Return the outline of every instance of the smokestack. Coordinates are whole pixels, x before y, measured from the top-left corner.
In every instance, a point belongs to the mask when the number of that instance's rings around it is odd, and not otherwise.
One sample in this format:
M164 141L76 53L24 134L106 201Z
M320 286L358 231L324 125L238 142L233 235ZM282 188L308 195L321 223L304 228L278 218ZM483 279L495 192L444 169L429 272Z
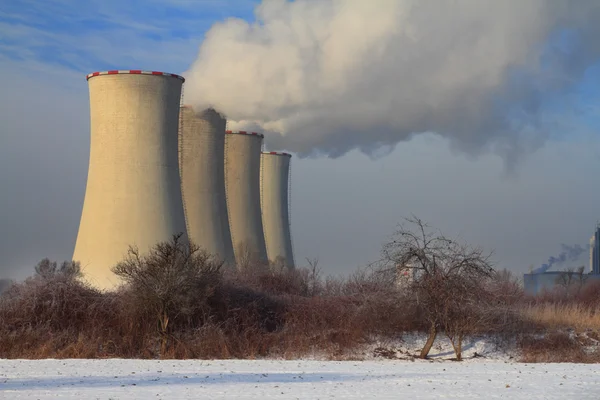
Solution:
M290 185L289 180L291 155L283 152L263 152L261 156L261 205L263 226L268 259L275 264L283 263L287 268L294 268L294 261L290 228L289 205L289 199Z
M260 196L260 159L264 135L258 133L242 131L237 132L227 131L225 142L225 180L226 196L231 236L236 261L239 267L244 267L253 262L264 263L268 261L265 244L261 213Z
M543 264L539 267L531 272L534 274L540 274L545 272L555 265L561 265L568 261L573 262L577 261L581 255L587 250L587 247L582 247L581 245L577 245L569 246L571 245L561 244L562 251L557 257L553 256L549 257L548 262Z
M85 196L73 259L81 262L84 275L89 282L101 288L112 288L119 282L110 269L125 257L130 245L137 246L143 253L160 241L170 240L172 235L186 232L178 165L178 120L183 78L177 75L153 71L123 70L119 71L96 72L87 75L90 97L90 114L91 140L89 166Z
M193 108L184 105L181 109L180 119L179 156L181 181L188 235L190 240L211 254L216 256L229 264L234 262L234 257L229 226L224 178L225 119L213 109L206 109L195 115Z

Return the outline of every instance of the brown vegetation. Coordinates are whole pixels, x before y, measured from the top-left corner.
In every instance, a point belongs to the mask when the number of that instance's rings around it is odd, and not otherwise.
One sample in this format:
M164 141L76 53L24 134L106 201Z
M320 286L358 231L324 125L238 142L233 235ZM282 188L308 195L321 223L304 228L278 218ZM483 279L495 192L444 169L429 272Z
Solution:
M403 331L420 329L415 314L397 299L395 286L375 273L359 272L345 279L320 279L316 259L310 268L274 270L260 266L247 266L241 270L222 270L221 265L192 245L183 243L176 236L171 242L158 244L149 254L141 256L133 247L127 258L113 269L125 282L117 291L100 292L79 279L78 263L64 263L61 267L44 259L36 268L36 274L23 282L11 286L0 298L0 358L34 358L61 357L78 358L101 357L151 358L251 358L273 356L290 358L312 353L335 358L381 334L391 336Z
M585 363L596 363L600 362L600 350L597 345L589 349L588 345L581 335L572 334L568 332L558 331L542 335L526 335L521 339L519 344L522 351L522 361L531 363L536 362L562 362Z
M442 333L453 344L457 359L461 360L463 340L470 336L489 334L517 340L524 362L553 362L560 361L599 362L600 355L600 283L586 283L577 290L560 290L533 298L525 296L518 280L508 271L493 272L484 253L436 234L430 236L419 223L425 248L398 241L383 249L389 263L358 271L346 278L322 277L317 260L308 260L308 268L288 269L249 263L240 269L227 269L196 247L175 237L169 242L158 244L149 254L141 255L133 247L127 258L113 270L125 283L115 291L102 292L81 281L78 262L66 262L60 265L44 259L35 269L35 275L20 283L11 284L0 296L0 358L249 358L272 357L294 358L311 355L334 359L351 357L354 352L377 340L398 340L404 332L423 332L434 338ZM410 280L402 273L407 270L415 272Z

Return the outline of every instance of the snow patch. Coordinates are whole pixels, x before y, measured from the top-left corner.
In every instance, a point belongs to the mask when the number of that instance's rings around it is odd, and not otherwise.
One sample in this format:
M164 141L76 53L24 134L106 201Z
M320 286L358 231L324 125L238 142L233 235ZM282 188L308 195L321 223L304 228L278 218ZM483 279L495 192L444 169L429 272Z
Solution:
M437 399L441 398L514 399L600 399L600 382L595 365L573 364L524 364L497 361L469 362L418 362L385 360L369 361L345 361L207 360L133 360L109 359L105 360L0 360L0 398L21 399L146 399L199 398L222 399L362 399L366 398L389 399Z

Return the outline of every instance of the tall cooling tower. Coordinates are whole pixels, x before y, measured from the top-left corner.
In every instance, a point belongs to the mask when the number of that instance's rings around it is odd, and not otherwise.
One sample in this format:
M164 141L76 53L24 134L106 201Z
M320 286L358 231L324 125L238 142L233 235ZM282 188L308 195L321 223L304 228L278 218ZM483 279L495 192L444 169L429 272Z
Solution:
M205 250L228 263L234 263L233 248L230 233L226 199L224 175L225 119L218 113L212 109L208 109L196 114L192 108L185 106L181 108L180 121L179 154L181 181L188 235L193 242Z
M272 262L283 262L286 267L294 269L294 262L290 228L289 205L289 180L291 155L287 153L275 152L263 152L261 156L261 177L260 181L261 193L261 203L263 226L268 259Z
M227 131L225 143L225 177L226 195L231 235L236 261L239 267L243 267L250 261L267 262L267 257L262 222L260 200L260 157L262 149L262 142L264 135L242 131L238 132Z
M172 235L186 232L178 163L178 121L183 78L176 75L159 72L132 70L91 73L87 76L90 98L91 143L88 176L83 209L73 259L81 262L85 277L93 284L102 288L112 288L119 281L110 269L125 257L129 246L134 244L143 253L160 241L170 240Z

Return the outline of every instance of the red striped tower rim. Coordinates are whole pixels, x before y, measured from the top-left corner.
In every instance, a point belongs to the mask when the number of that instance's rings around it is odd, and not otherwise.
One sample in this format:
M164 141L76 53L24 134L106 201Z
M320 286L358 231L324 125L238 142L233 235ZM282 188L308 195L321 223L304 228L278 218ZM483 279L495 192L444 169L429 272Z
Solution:
M272 151L268 152L262 152L263 155L269 155L284 156L291 157L293 156L289 153L283 152L279 152Z
M161 76L172 77L180 80L185 83L185 78L179 75L157 71L132 70L111 70L107 71L94 72L86 75L86 81L93 77L107 75L130 74L137 75L135 74Z
M264 138L264 135L256 132L240 131L234 131L228 130L224 133L229 134L236 134L245 135L256 136L262 138Z

